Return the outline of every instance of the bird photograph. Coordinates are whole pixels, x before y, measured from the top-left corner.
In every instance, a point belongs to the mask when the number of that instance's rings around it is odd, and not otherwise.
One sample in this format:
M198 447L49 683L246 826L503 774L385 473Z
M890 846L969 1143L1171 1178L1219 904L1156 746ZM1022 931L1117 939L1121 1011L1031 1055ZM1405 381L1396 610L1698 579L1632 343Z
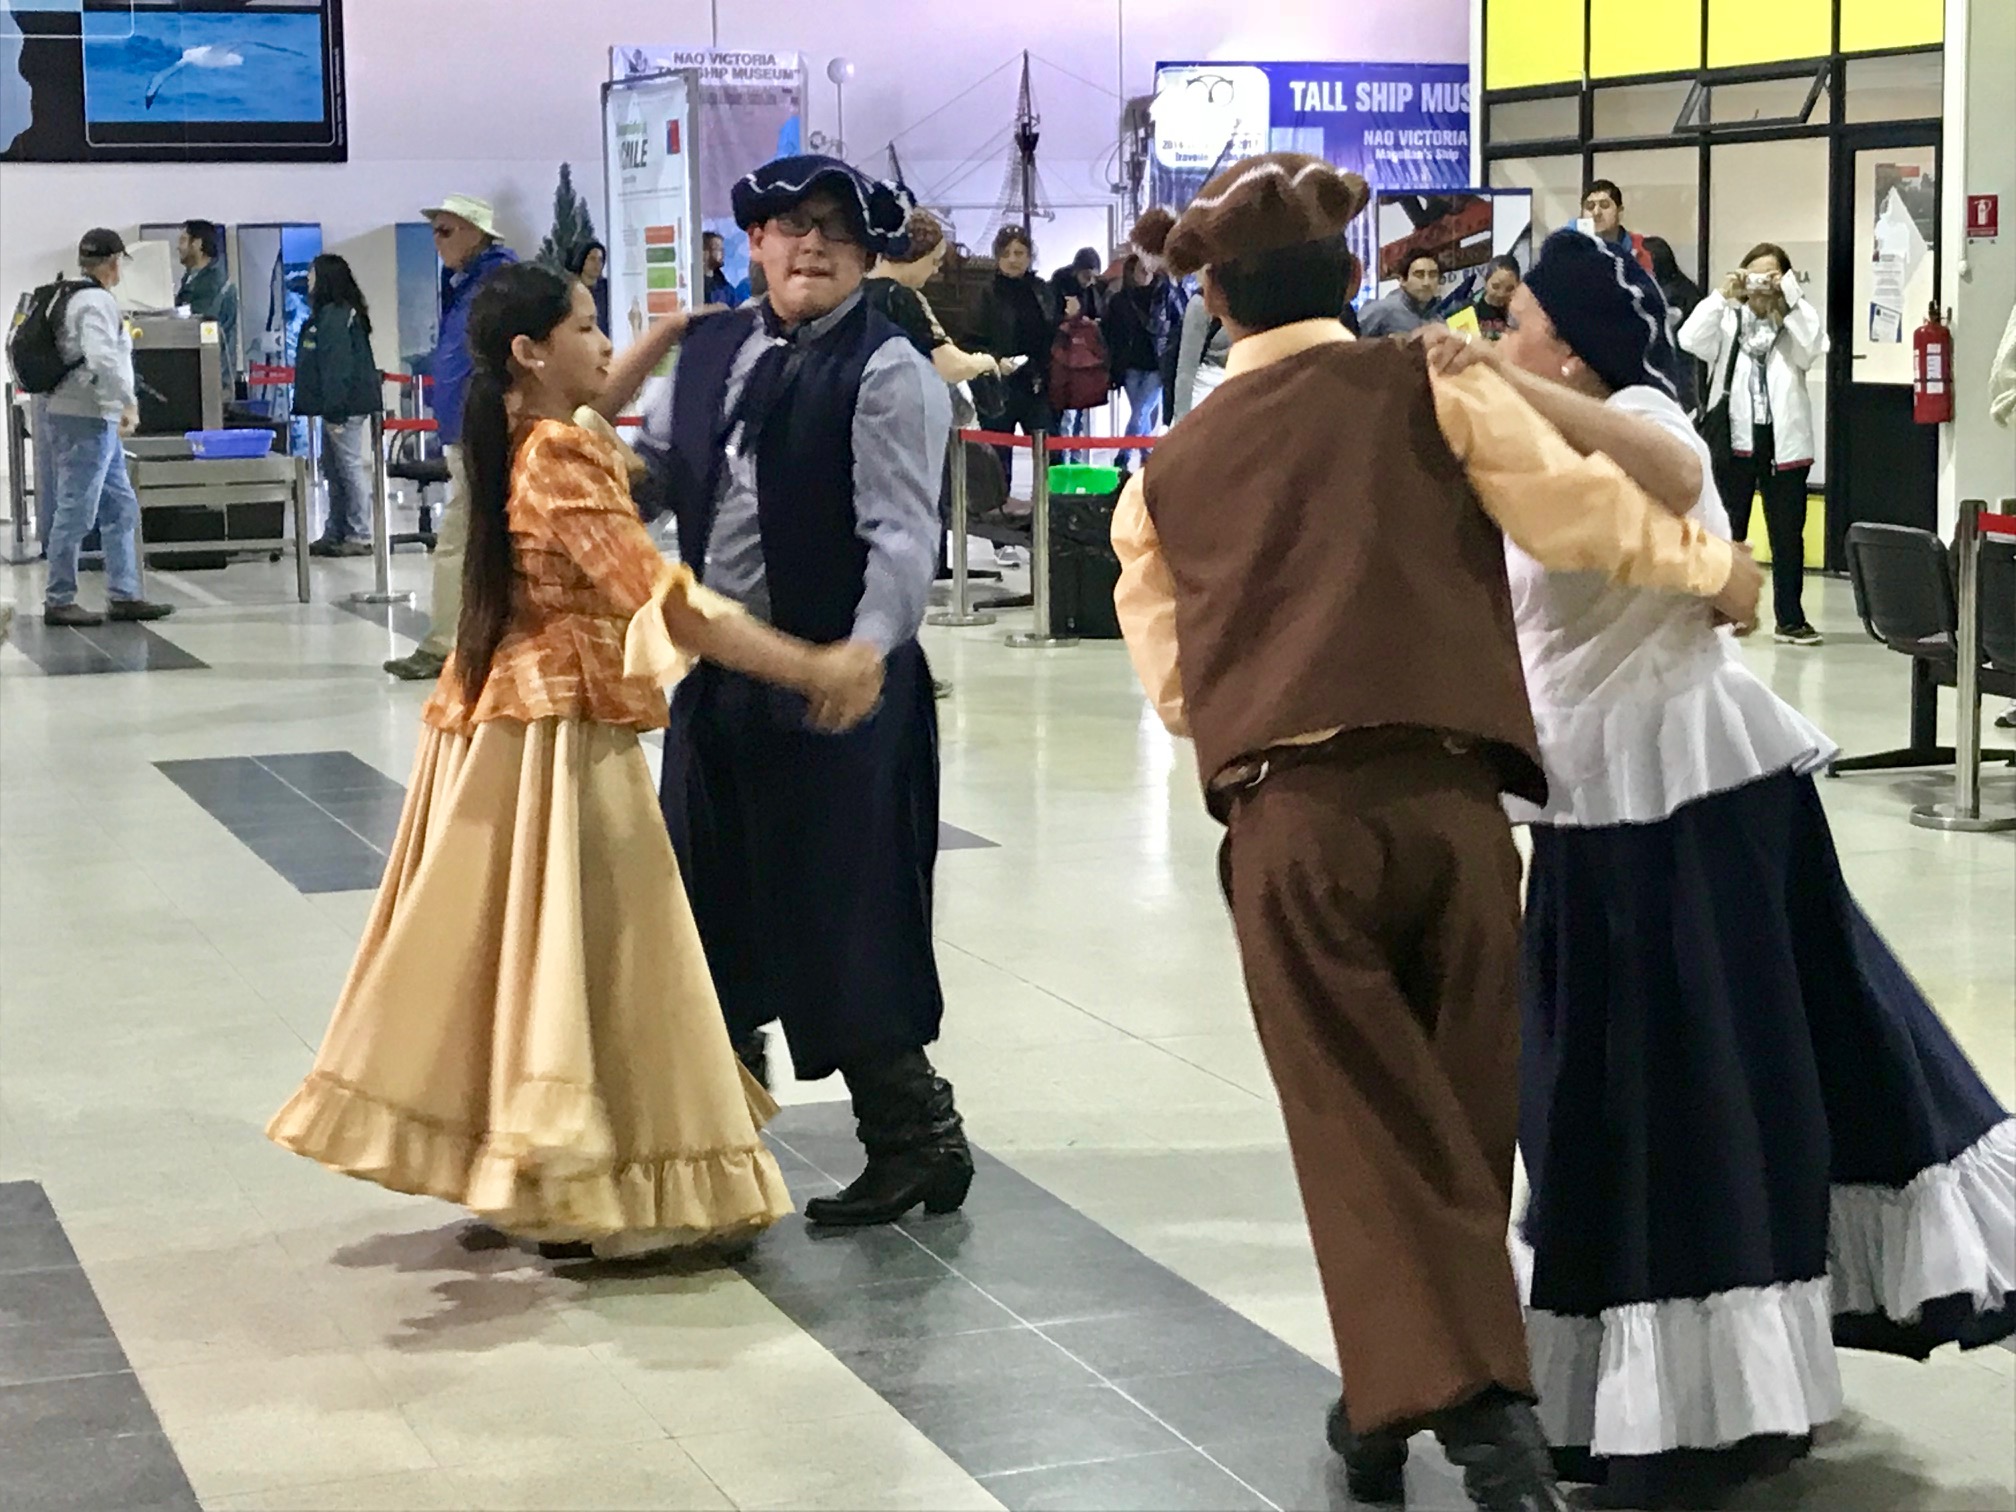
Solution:
M315 121L323 118L323 34L319 14L87 13L84 42L87 113L92 120L139 122L161 119L214 122Z

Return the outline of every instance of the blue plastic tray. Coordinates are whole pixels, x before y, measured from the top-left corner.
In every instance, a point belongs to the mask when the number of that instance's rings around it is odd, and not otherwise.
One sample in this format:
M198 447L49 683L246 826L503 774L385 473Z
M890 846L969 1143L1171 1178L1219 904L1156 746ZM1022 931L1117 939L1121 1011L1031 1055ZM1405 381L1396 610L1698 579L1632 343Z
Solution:
M240 429L200 430L186 432L185 437L195 458L203 460L263 458L270 453L275 434L267 429L244 428Z

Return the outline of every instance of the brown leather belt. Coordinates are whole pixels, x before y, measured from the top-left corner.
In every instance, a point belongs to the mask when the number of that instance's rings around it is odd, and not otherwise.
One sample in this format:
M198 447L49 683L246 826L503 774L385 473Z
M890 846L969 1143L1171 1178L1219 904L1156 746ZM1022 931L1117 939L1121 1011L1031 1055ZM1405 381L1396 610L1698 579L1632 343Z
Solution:
M1415 726L1381 726L1343 731L1314 743L1275 746L1226 766L1207 784L1206 809L1221 823L1226 823L1235 803L1284 771L1319 762L1353 764L1399 754L1418 754L1426 756L1466 756L1485 744L1476 737Z

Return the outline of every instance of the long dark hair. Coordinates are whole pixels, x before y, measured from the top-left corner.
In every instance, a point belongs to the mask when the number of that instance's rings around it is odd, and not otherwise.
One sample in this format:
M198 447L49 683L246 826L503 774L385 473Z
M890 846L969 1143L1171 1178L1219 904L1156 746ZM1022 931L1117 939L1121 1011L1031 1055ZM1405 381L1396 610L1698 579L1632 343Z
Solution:
M507 512L514 447L505 399L515 381L511 368L511 348L516 337L543 340L572 315L575 281L538 264L520 263L499 269L484 280L470 305L468 345L474 365L464 398L461 452L469 493L468 535L463 566L463 598L456 642L456 656L465 699L473 703L481 693L510 617L514 574Z
M315 257L311 264L314 285L310 300L312 314L331 304L346 305L353 309L366 335L371 334L372 326L367 301L347 260L335 254L322 254Z

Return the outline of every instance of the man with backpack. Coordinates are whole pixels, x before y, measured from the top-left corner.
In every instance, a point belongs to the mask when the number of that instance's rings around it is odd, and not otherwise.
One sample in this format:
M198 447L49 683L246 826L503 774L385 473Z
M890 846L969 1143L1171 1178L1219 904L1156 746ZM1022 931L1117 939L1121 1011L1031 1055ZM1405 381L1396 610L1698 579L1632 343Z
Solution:
M95 627L106 620L143 621L167 617L173 607L142 599L138 547L139 503L128 473L121 439L137 430L139 419L129 331L113 291L121 279L126 248L118 232L101 228L87 232L78 245L83 281L60 281L35 291L9 348L18 384L29 393L46 394L44 432L36 438L51 460L55 503L46 545L48 562L44 619L51 626ZM102 615L77 603L79 559L85 538L95 526L100 535L107 583L108 611Z

